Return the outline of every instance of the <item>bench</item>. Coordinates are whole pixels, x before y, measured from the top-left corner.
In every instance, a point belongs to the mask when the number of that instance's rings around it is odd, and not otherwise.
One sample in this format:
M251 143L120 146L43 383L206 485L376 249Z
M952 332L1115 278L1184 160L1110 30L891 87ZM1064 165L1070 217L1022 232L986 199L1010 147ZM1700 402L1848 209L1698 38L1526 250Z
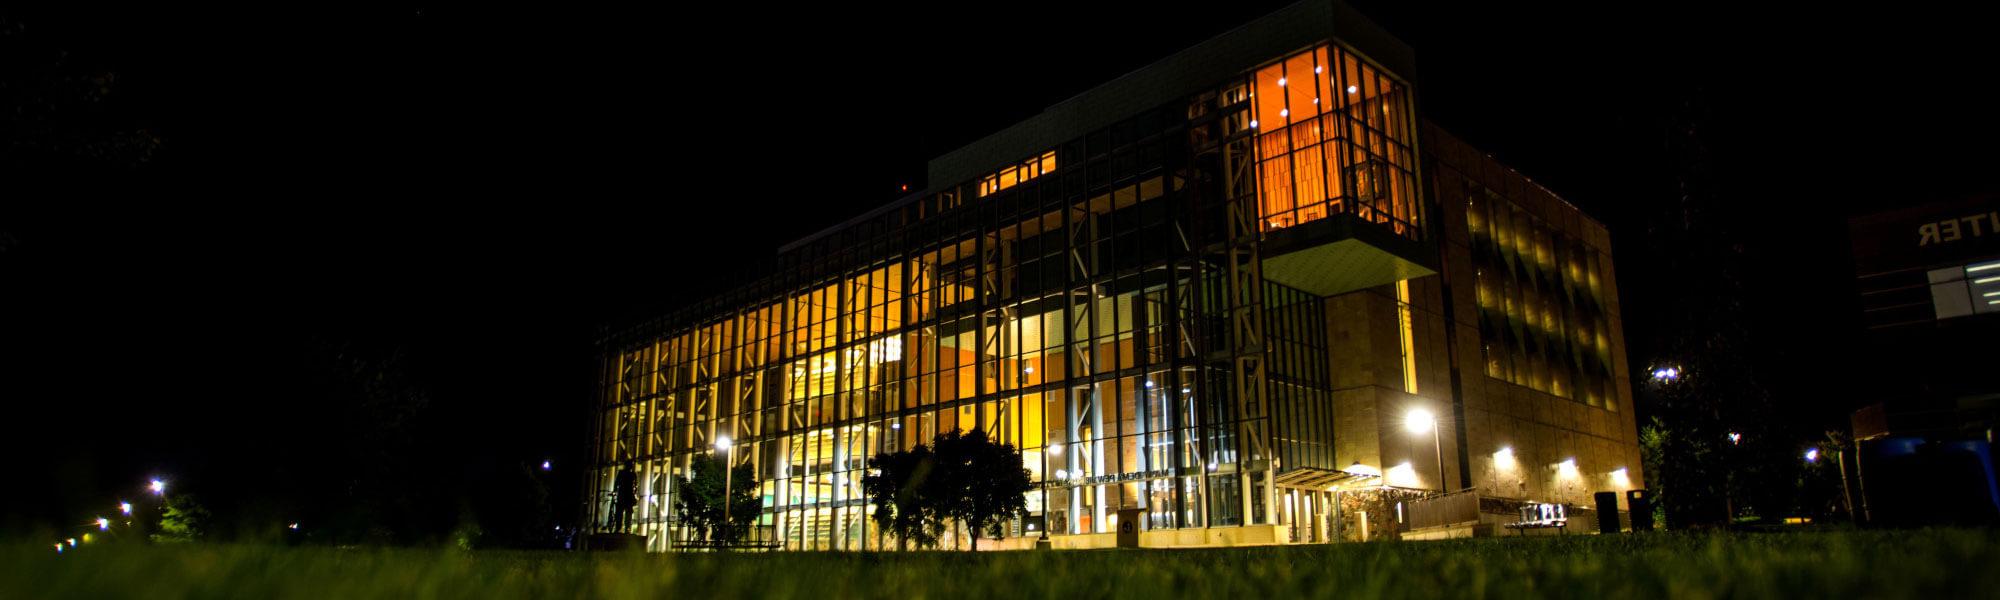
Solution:
M770 551L782 548L782 544L773 542L740 542L700 541L690 541L674 542L670 547L675 550L714 550L718 551L739 550L753 550Z
M1503 527L1516 530L1523 536L1528 529L1541 529L1554 528L1559 530L1559 534L1566 532L1567 519L1565 506L1560 504L1529 504L1519 507L1519 520L1512 523L1505 523Z

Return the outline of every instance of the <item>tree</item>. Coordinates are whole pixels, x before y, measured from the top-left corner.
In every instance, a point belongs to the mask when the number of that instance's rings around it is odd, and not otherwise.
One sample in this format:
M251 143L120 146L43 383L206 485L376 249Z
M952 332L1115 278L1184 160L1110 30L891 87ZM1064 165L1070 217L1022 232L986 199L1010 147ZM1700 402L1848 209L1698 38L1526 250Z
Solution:
M934 458L928 446L919 445L911 449L877 455L871 462L874 468L861 482L871 503L876 507L871 516L879 531L886 531L898 537L898 551L907 551L909 542L916 541L921 547L936 544L936 536L925 526L931 519L930 503L924 493L926 484L935 465Z
M1011 445L991 442L983 430L976 429L967 434L951 431L934 440L934 451L942 476L932 480L944 485L950 492L940 495L937 512L965 526L970 534L970 549L975 551L982 532L997 540L1004 538L1007 523L1026 513L1025 494L1033 490L1033 485L1018 450Z
M1004 537L1008 522L1026 513L1025 496L1033 487L1019 451L1011 445L993 443L982 430L965 433L951 431L937 436L929 446L920 445L912 449L879 455L873 460L874 471L863 479L864 489L877 508L871 516L879 528L899 536L899 549L906 550L909 542L916 541L921 547L934 545L949 523L965 526L969 531L973 551L982 533L997 539Z
M761 512L761 499L756 496L757 482L749 464L734 466L734 474L725 472L726 462L722 456L706 454L695 457L692 462L690 475L678 479L678 489L674 497L676 519L683 526L693 531L695 539L722 542L741 541ZM728 509L724 509L724 485L732 487L727 494Z
M199 540L206 531L212 514L191 495L182 494L169 497L165 504L158 529L151 537L152 541L167 543L181 543Z

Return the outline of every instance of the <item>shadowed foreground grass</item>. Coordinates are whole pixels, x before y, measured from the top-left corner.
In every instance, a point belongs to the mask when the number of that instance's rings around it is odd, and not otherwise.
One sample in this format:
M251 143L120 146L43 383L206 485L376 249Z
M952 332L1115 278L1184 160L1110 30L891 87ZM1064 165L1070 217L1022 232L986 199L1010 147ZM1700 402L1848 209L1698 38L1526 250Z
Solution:
M1126 598L1465 597L1691 598L1782 597L1953 598L1994 597L2000 582L2000 533L1988 529L1747 534L1665 534L1609 537L1517 538L1240 549L908 554L810 553L737 555L666 555L392 549L293 548L235 545L142 547L88 546L57 555L50 546L13 546L0 551L0 598L547 598L829 598L894 597L905 599L1122 597Z

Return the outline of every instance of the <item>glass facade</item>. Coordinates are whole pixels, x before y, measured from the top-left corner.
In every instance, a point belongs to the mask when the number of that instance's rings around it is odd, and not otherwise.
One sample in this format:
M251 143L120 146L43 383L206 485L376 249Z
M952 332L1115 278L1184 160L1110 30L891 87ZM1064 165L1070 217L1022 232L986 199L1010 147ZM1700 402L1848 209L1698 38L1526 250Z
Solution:
M1335 46L1321 46L1286 58L1256 70L1253 80L1254 122L1261 217L1263 229L1287 227L1347 212L1369 221L1386 224L1398 234L1416 237L1419 213L1415 185L1412 115L1406 86L1347 51Z
M1421 198L1466 203L1475 251L1481 341L1488 375L1596 406L1611 406L1608 329L1594 252L1542 226L1505 198L1453 173L1431 174L1435 195L1420 193L1415 120L1408 83L1341 44L1305 43L1179 97L1140 107L1046 147L995 151L961 178L784 249L770 273L746 287L605 336L587 507L588 531L643 534L657 551L689 538L670 515L676 480L726 435L730 459L753 470L764 506L750 538L798 550L887 549L898 542L875 527L861 481L875 456L929 442L942 432L979 430L1018 449L1036 489L1026 497L1027 517L1008 524L1008 537L1086 540L1069 547L1104 546L1128 518L1142 531L1233 529L1256 543L1324 541L1341 537L1333 482L1347 480L1355 456L1339 456L1334 433L1390 430L1387 408L1335 415L1341 378L1449 403L1442 327L1419 327L1419 316L1444 314L1437 285L1414 285L1397 264L1429 260L1405 247L1434 239ZM1334 256L1333 264L1292 267L1404 273L1342 291L1311 292L1264 277L1267 244L1285 256ZM1394 297L1379 326L1333 327L1334 318L1375 319L1376 312L1333 310L1327 298L1348 293ZM1322 233L1321 219L1363 229L1364 235ZM620 510L623 489L632 490L633 510ZM1372 461L1390 456L1376 449L1359 451ZM1334 245L1362 251L1313 254Z

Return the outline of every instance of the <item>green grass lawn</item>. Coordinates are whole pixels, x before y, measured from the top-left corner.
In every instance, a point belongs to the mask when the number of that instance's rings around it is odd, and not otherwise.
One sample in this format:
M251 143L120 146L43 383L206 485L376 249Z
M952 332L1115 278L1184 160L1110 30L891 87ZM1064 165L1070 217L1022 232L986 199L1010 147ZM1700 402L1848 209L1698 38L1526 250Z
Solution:
M7 547L0 598L655 598L1103 598L1491 597L1670 598L2000 598L2000 532L1989 530L1931 530L1517 538L1206 550L1126 550L983 553L663 555L397 549L286 548L239 545L132 547L89 545L59 555L46 545Z

